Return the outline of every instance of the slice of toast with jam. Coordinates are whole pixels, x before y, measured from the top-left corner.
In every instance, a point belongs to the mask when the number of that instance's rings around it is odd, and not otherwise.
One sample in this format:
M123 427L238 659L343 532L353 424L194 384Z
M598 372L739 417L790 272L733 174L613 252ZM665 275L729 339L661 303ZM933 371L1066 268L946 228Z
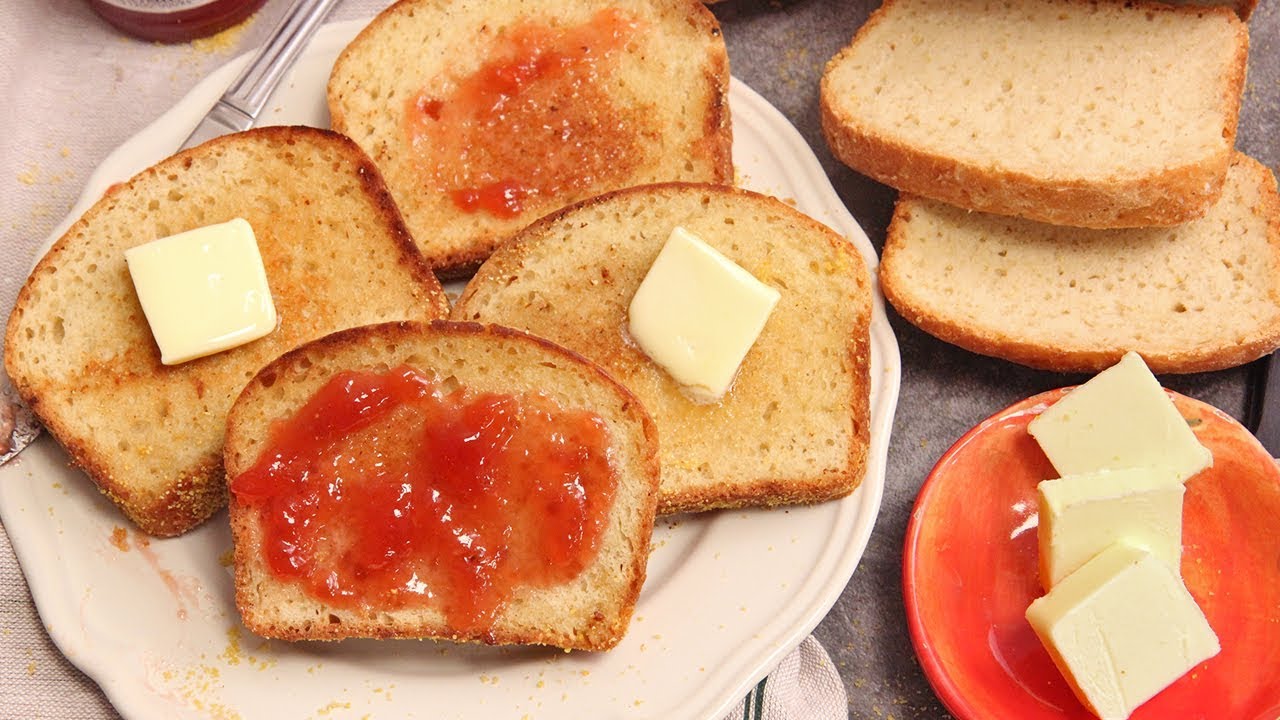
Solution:
M603 650L616 644L626 630L644 578L655 513L658 477L656 429L637 399L592 362L545 340L502 327L438 321L431 323L389 323L346 330L299 347L267 366L249 383L229 414L226 447L237 605L248 628L263 636L290 640L365 637L431 638L499 644L544 644L570 649Z
M353 138L379 166L422 252L441 277L458 277L474 269L506 236L550 211L601 192L643 183L669 180L732 182L728 57L717 20L698 0L401 0L376 17L344 50L333 67L327 92L332 128Z

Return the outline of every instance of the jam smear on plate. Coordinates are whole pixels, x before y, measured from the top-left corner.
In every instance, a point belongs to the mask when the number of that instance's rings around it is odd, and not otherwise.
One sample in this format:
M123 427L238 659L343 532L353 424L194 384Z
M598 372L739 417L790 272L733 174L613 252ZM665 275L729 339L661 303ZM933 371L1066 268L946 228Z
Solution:
M547 587L573 579L595 558L613 499L617 478L609 459L609 435L604 421L592 412L564 410L543 394L474 393L402 366L386 372L342 372L329 381L294 415L273 424L269 443L255 465L232 480L229 488L239 502L258 508L264 533L263 557L275 577L299 582L311 596L335 606L393 608L430 606L441 608L452 626L465 633L482 634L518 586Z

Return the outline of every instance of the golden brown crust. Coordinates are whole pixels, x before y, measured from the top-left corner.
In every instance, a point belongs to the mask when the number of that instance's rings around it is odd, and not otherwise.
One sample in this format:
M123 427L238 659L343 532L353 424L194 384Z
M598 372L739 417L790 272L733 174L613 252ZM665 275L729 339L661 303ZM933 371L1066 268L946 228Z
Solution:
M443 317L449 310L446 295L415 247L377 171L354 143L335 132L301 127L266 127L214 140L178 154L109 189L50 249L21 290L6 329L5 366L18 392L77 464L144 531L157 536L179 535L212 515L226 500L221 463L221 413L250 374L292 343L344 325L344 318ZM123 250L162 235L226 220L238 215L250 218L261 247L281 325L271 336L239 348L176 366L162 365L123 262ZM354 310L338 307L343 284L360 280L353 288L381 288L387 295ZM366 247L368 263L383 262L392 268L374 270L357 260L333 268L328 259ZM350 183L348 199L327 198L326 187L306 185L306 173L312 182ZM257 166L280 172L279 178L254 175ZM295 170L299 178L285 178L284 166ZM209 168L224 163L221 176Z
M530 391L529 383L544 383L538 388L567 406L583 407L576 389L585 388L601 405L592 408L610 422L616 450L626 463L609 525L613 534L602 545L602 556L562 593L574 601L585 600L588 611L568 609L553 616L539 615L537 595L555 591L521 589L488 632L478 635L452 629L441 614L428 609L334 608L307 596L297 585L273 579L263 565L259 512L231 497L229 508L234 544L236 603L246 627L258 635L287 640L330 640L351 637L398 638L431 638L492 644L543 644L572 649L607 650L624 635L646 574L649 547L657 499L658 468L656 427L638 400L603 370L580 355L548 341L507 327L436 320L430 323L398 322L351 328L320 338L281 356L258 372L235 403L228 417L225 465L232 478L257 462L271 420L302 405L336 370L385 367L411 361L419 371L453 374L463 386L514 392ZM513 368L473 369L495 360L477 355L486 348L503 351L500 357L516 357ZM270 395L283 392L289 397L276 401Z
M960 321L951 308L928 300L902 266L905 247L920 240L912 234L913 209L921 205L920 199L904 194L899 200L888 229L880 273L881 287L887 300L908 322L944 341L974 352L1037 368L1060 372L1098 372L1114 364L1128 350L1138 350L1154 373L1165 374L1204 372L1239 366L1280 348L1280 311L1274 311L1248 331L1223 329L1194 343L1172 345L1157 331L1154 338L1118 340L1098 330L1094 342L1086 344L1060 339L1050 342L1020 334L1023 328L1003 314L990 314L984 322ZM1249 291L1263 293L1262 304L1280 305L1280 233L1280 200L1274 175L1259 163L1237 152L1232 167L1244 171L1248 183L1257 184L1259 198L1257 206L1238 209L1265 225L1266 253L1223 236L1230 262L1243 253L1272 272L1269 289ZM1167 263L1153 261L1142 279L1156 282ZM1016 267L1004 281L1012 286L1028 288L1028 303L1032 295L1028 280L1018 280ZM1113 295L1118 305L1124 302L1125 284L1118 281ZM1179 242L1202 231L1187 225ZM1155 321L1133 316L1131 324L1148 326ZM1047 304L1042 311L1050 318L1061 310ZM1194 265L1175 263L1179 269L1193 272ZM1154 319L1162 308L1145 308ZM1204 223L1212 223L1215 209ZM956 258L958 264L969 259Z
M888 0L860 29L852 42L829 61L820 86L820 120L824 135L834 155L849 167L895 189L978 211L1022 217L1046 223L1093 228L1118 228L1177 225L1201 217L1220 195L1223 178L1231 160L1247 64L1248 29L1228 8L1176 8L1156 3L1130 2L1125 5L1155 12L1209 13L1231 18L1235 52L1216 94L1222 111L1221 150L1196 162L1160 170L1142 177L1115 177L1102 182L1069 176L1047 177L1003 168L998 159L968 161L948 154L931 152L868 126L841 104L841 90L832 82L832 70L854 52L858 39L883 20L895 2Z
M454 306L453 318L519 326L579 351L606 368L633 390L654 416L663 439L660 514L727 508L818 502L850 494L864 476L869 432L870 285L862 261L850 244L827 227L775 199L738 188L674 182L617 190L567 207L538 220L512 238L481 267ZM646 206L672 206L662 222L679 223L684 206L696 206L701 217L690 216L710 233L732 221L742 251L727 250L728 239L719 238L720 249L760 273L778 273L760 279L786 287L784 298L771 321L784 331L762 335L753 351L758 359L748 358L736 384L719 411L688 402L670 379L624 337L625 305L652 257L670 230L670 225L646 226ZM835 441L844 453L820 468L801 471L793 465L771 470L761 462L745 468L702 448L703 436L736 435L735 448L753 438L768 447L767 430L754 424L755 414L776 412L795 419L795 437L787 437L797 453ZM844 413L807 412L795 393L785 389L791 375L816 383L816 378L841 377L833 391L846 399ZM806 274L817 278L808 261L824 268L831 263L847 265L818 281L841 286L848 296L829 305L795 306ZM784 368L767 365L786 356L799 336L816 345L830 344L839 355ZM595 217L630 217L636 226L608 233L620 246L635 247L637 257L599 245L589 226ZM786 259L762 263L751 249L785 235ZM543 279L553 264L565 271L553 281L525 283L520 280L530 268ZM532 291L550 306L523 308L518 298ZM555 303L562 295L575 297L573 314ZM816 328L829 317L846 326ZM804 269L785 270L786 262L804 263ZM554 249L562 238L575 248ZM742 216L719 217L731 207ZM575 238L566 238L562 228L574 228ZM727 419L742 416L739 428ZM748 218L750 212L768 220Z

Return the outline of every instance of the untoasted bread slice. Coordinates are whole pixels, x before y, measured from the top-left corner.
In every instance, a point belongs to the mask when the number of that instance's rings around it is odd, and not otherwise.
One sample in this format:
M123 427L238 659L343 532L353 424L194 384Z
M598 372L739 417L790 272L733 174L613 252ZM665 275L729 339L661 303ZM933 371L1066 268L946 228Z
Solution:
M821 84L822 128L835 155L850 167L894 188L973 210L1024 217L1053 224L1100 228L1176 225L1202 216L1220 193L1234 143L1248 50L1247 26L1228 8L1174 7L1152 3L1045 0L1012 3L987 0L888 0L860 29L850 45L828 62Z
M108 191L46 254L22 288L7 326L5 364L18 392L80 467L143 531L160 536L180 534L204 520L226 502L221 456L225 414L241 388L269 360L300 343L341 328L375 321L442 317L448 310L443 291L415 248L377 171L355 144L335 133L308 128L270 127L219 138L165 160ZM221 353L173 366L164 366L125 265L124 250L161 237L236 217L246 218L255 232L279 318L279 327L264 338Z
M938 338L979 353L1053 371L1098 372L1118 361L1125 351L1138 351L1155 373L1184 373L1214 370L1243 364L1280 347L1280 199L1271 170L1237 152L1222 197L1203 219L1172 228L1097 230L1058 227L1019 219L971 212L913 196L900 197L890 225L880 271L882 289L896 310L912 323Z
M1169 0L1168 4L1177 5L1194 5L1207 7L1220 6L1225 6L1234 9L1237 14L1243 20L1248 20L1258 5L1258 0Z
M330 77L328 99L333 128L354 138L380 167L425 257L442 277L459 277L474 269L507 236L540 216L575 201L613 189L662 180L732 182L728 57L716 18L696 0L402 0L381 13L340 55Z
M404 637L480 641L492 644L537 643L572 649L602 650L614 646L626 630L645 575L655 510L658 475L655 427L636 398L595 365L555 344L505 328L455 322L382 324L343 331L301 347L267 366L246 388L229 413L225 462L232 481L274 446L270 440L273 422L294 415L320 388L341 371L381 371L406 366L454 390L475 394L496 393L506 396L544 395L565 411L588 411L604 421L608 434L607 453L617 478L594 556L578 574L560 584L538 587L517 584L485 627L463 628L435 603L394 607L365 600L339 607L307 592L301 582L279 579L264 560L262 506L232 493L230 515L235 548L236 603L248 628L261 635L292 640L355 637ZM406 522L427 523L435 521L430 509L415 501L408 506ZM418 493L442 492L431 477L407 476ZM372 493L367 486L349 485L342 493ZM600 491L582 474L583 493ZM476 551L505 555L510 553L486 546ZM422 579L431 587L434 580L430 568Z
M662 478L659 513L820 501L852 493L863 476L868 442L870 281L864 263L852 246L833 231L776 199L726 186L663 184L624 190L586 201L542 219L514 237L481 267L456 303L453 318L515 326L564 345L600 363L641 399L659 427ZM686 396L670 376L627 339L627 309L636 289L675 225L687 228L782 295L726 396L718 404L697 404Z

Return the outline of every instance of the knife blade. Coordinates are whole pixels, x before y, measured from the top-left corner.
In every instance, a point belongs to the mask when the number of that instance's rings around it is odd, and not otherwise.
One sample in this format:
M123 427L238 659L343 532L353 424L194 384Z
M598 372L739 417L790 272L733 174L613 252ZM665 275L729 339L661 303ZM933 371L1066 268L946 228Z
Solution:
M249 129L256 123L272 92L308 43L315 32L338 0L295 0L285 12L266 41L224 93L199 122L178 150L186 149L223 135ZM40 434L41 426L34 415L17 394L6 374L0 369L0 466L14 458Z
M41 427L34 415L21 400L4 373L0 371L0 466L14 457L32 442L40 433Z

